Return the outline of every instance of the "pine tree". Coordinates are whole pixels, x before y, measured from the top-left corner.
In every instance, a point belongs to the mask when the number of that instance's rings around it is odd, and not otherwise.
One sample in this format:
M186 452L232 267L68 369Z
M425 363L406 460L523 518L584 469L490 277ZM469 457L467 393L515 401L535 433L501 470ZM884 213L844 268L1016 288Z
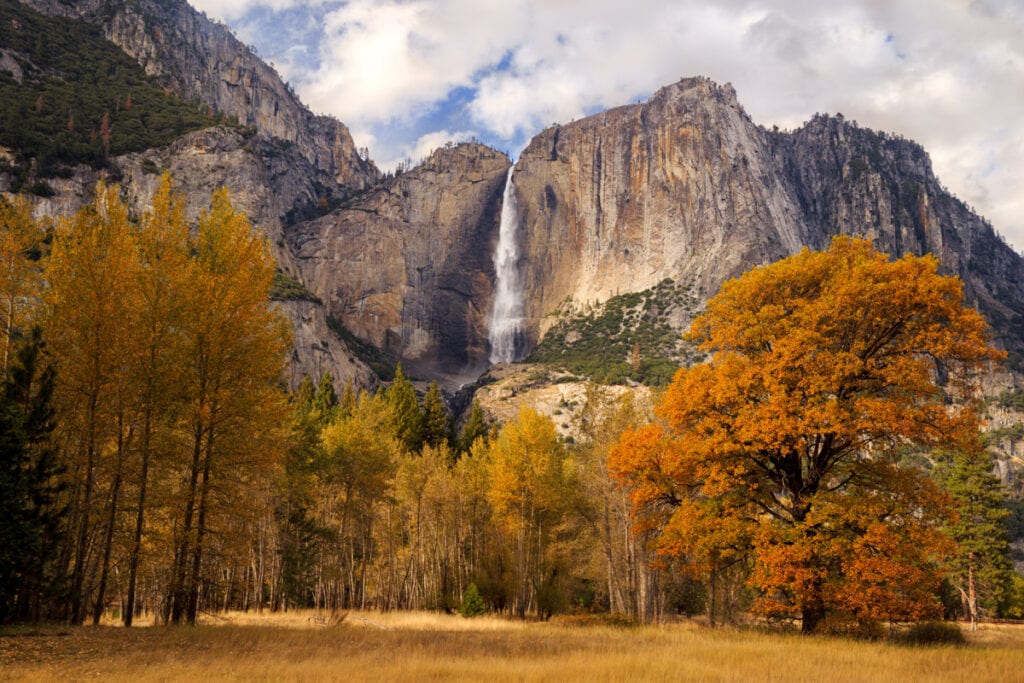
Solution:
M356 409L357 399L355 387L351 379L345 383L339 405L339 409L341 417L350 417Z
M423 405L424 442L433 447L437 447L450 441L451 435L450 418L436 382L431 382L424 398Z
M463 597L462 603L459 609L459 613L464 617L470 618L482 615L486 613L487 609L486 605L475 583L470 583L466 588Z
M59 576L54 561L65 519L65 511L58 501L64 485L58 480L63 470L50 440L54 425L54 412L50 402L54 387L55 373L52 365L43 366L44 345L40 331L36 327L29 341L20 351L0 392L0 518L5 522L0 527L0 624L11 619L20 621L35 620L49 612L49 599L53 597Z
M0 624L13 620L16 608L16 599L23 572L24 559L31 553L34 540L25 505L28 494L24 473L27 468L27 439L20 410L6 395L0 395L0 519L4 520L0 527Z
M391 407L396 437L407 452L418 452L422 447L424 440L424 420L413 385L405 379L400 362L396 369L395 378L392 384L385 393L386 400Z
M338 398L334 386L333 378L330 372L326 372L321 377L316 388L312 406L313 412L321 425L326 425L333 421L337 412Z
M468 453L477 439L488 435L488 428L483 411L478 401L474 400L472 404L469 416L460 433L458 446L461 453Z
M274 511L279 533L281 600L285 606L307 607L314 580L318 549L317 542L320 529L313 514L316 471L324 456L320 435L323 427L312 409L315 388L307 375L302 381L293 401L289 444L284 466L284 474L277 491L278 502Z
M301 413L307 413L312 411L316 389L307 373L303 377L298 388L293 396L296 406L297 411Z
M1009 543L1004 522L1010 513L1006 506L1006 493L1000 480L995 476L992 455L976 444L968 448L935 452L935 475L942 488L953 497L958 515L947 529L959 545L959 551L953 561L952 581L960 592L965 616L970 620L972 630L977 628L980 608L995 609L1006 591L1010 588L1013 570L1009 557Z

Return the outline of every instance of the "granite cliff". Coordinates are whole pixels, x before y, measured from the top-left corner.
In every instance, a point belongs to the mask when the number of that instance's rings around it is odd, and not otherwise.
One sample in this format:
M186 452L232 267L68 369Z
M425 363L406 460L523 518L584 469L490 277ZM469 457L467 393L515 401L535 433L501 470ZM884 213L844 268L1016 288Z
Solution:
M661 89L645 103L621 107L541 131L519 156L513 176L520 221L520 271L526 315L526 352L566 313L671 280L697 301L671 320L680 329L727 278L805 247L823 248L837 232L868 236L891 254L932 252L965 281L967 296L988 316L998 340L1019 364L1024 345L1024 260L997 237L991 226L941 187L925 151L911 141L866 129L839 116L817 116L796 131L766 130L748 118L731 87L692 77ZM387 178L357 152L343 123L311 114L275 72L222 27L179 0L22 0L40 12L91 22L169 89L236 118L243 127L221 126L185 135L168 146L114 158L114 173L134 207L144 206L161 170L170 170L196 216L214 186L225 185L269 240L283 272L302 281L321 301L283 302L297 331L292 380L330 370L337 380L373 384L376 377L351 349L373 352L384 365L400 360L420 378L445 380L451 387L475 377L488 366L488 328L496 277L492 261L509 158L479 144L446 145L417 167ZM53 178L54 196L38 200L40 212L66 215L87 201L98 172L82 166L68 178Z
M327 303L328 312L359 338L376 346L419 376L444 379L453 384L474 380L487 366L487 327L493 293L494 269L492 259L502 192L510 160L503 154L478 144L467 143L438 149L418 167L383 182L327 216L297 225L286 231L302 280Z
M645 103L614 109L567 125L548 128L533 139L516 165L515 178L526 255L522 264L531 335L535 341L551 324L550 312L567 304L606 300L614 294L648 289L666 277L694 285L704 298L714 294L722 282L756 265L779 259L804 247L824 248L837 233L867 236L888 253L936 253L946 270L963 278L968 299L980 307L992 323L999 343L1016 352L1024 348L1024 262L984 221L939 185L924 149L910 141L865 129L840 117L817 116L795 132L768 131L756 125L743 111L732 88L695 77L661 89Z
M660 89L645 103L617 108L539 133L519 157L513 175L520 222L520 269L526 313L527 351L566 315L618 295L649 290L666 279L685 284L699 302L713 295L724 280L807 247L824 248L836 233L866 236L891 254L934 252L946 271L962 277L967 297L989 317L997 340L1017 361L1024 346L1024 262L983 220L939 185L924 149L911 141L863 128L840 117L817 116L796 131L765 130L747 117L732 88L694 77ZM505 158L473 144L441 151L403 176L378 186L332 215L288 229L289 240L304 280L358 337L438 378L485 365L487 315L493 303L494 270L490 258L496 238ZM675 327L685 327L691 316L676 316Z
M309 163L295 148L278 140L246 135L234 128L215 127L185 135L168 147L119 157L115 160L124 197L131 211L139 216L150 204L164 170L171 174L176 188L186 200L186 215L193 223L206 208L213 191L222 185L230 190L233 203L249 217L255 228L265 233L282 271L291 275L297 274L284 238L284 230L294 206L315 201L319 187ZM317 377L328 371L341 382L351 379L361 386L372 386L378 380L374 374L329 327L325 307L316 301L296 300L275 303L293 324L294 348L289 366L289 384L296 387L305 373ZM105 174L80 167L71 178L49 180L55 192L52 197L37 199L37 213L53 216L71 215L91 199L95 183Z
M101 177L120 184L129 206L137 215L147 206L163 170L171 172L177 189L187 197L189 218L195 221L215 188L223 185L231 191L233 201L247 214L255 227L265 233L282 272L294 277L298 275L284 237L284 226L317 214L366 188L382 176L373 164L357 154L346 126L331 118L313 116L273 71L235 38L226 27L211 22L182 0L122 2L111 0L86 0L72 3L55 0L26 0L22 3L46 15L84 21L100 26L104 35L141 64L156 81L181 96L198 100L213 110L238 120L239 126L217 126L183 135L168 146L111 158L109 168L95 169L79 164L71 173L45 179L52 196L35 197L38 213L53 216L71 215L91 199L94 186ZM340 384L350 379L363 386L373 386L378 378L329 327L326 309L315 300L278 301L277 305L292 322L295 343L290 365L289 383L295 387L305 373L315 377L330 371ZM10 185L0 170L0 186Z

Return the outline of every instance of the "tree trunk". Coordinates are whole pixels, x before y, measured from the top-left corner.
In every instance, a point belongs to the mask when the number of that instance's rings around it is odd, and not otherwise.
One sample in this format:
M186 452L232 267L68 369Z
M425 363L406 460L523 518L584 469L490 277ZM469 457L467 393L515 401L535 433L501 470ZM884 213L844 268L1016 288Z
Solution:
M194 626L197 619L199 608L200 578L207 515L209 483L214 444L214 434L212 426L207 435L200 489L195 545L193 553L191 573L188 586L187 623ZM262 611L262 589L260 602Z
M86 450L85 482L82 501L82 505L72 578L71 610L70 621L73 625L79 625L83 622L85 614L83 589L86 570L86 553L88 542L90 510L95 477L97 428L98 397L95 390L89 398L89 406L87 415L89 435Z
M118 440L114 477L111 484L110 505L105 537L100 579L93 614L93 625L98 625L103 611L112 551L112 545L116 522L120 494L124 457L125 453L130 446L133 434L133 427L129 427L127 436L123 436L123 417L119 415Z
M820 624L824 619L826 615L826 611L822 595L820 586L816 585L812 587L812 593L804 599L801 605L801 615L802 621L801 632L804 634L810 634L815 632Z
M151 442L152 416L151 409L147 407L143 423L143 440L141 446L141 466L137 513L132 546L129 559L129 567L128 586L125 610L123 616L124 626L130 628L133 622L136 598L137 573L141 551L141 544L144 526L144 516L146 500Z
M978 630L978 617L977 600L975 580L975 569L974 565L975 557L974 552L969 555L970 563L968 569L968 604L970 613L971 631Z
M195 512L199 481L204 429L203 424L197 424L194 431L193 456L190 473L189 490L185 508L181 540L175 555L168 605L169 617L165 620L170 624L179 624L184 614L187 600L185 581L193 519Z

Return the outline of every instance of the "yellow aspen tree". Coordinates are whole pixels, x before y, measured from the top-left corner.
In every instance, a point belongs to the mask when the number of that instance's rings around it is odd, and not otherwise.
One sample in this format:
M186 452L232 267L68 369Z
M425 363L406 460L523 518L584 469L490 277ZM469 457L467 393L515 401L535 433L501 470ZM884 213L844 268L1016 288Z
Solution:
M183 325L185 366L182 375L182 388L188 397L184 415L190 452L184 470L185 486L168 603L170 622L196 621L205 543L213 510L211 493L217 480L232 475L232 466L247 469L265 466L267 458L283 457L278 439L283 430L287 414L279 385L290 338L285 320L269 307L269 294L275 266L263 236L254 232L247 218L232 205L228 192L224 188L213 193L210 209L201 216L194 244L188 306Z
M129 548L127 593L123 617L124 625L131 627L136 609L136 591L148 500L151 464L155 453L168 454L174 417L182 398L180 371L184 364L182 329L190 284L189 232L184 212L184 199L173 192L171 178L165 173L148 212L143 216L137 235L140 263L132 287L136 296L131 297L137 308L133 311L132 342L136 352L131 377L138 417L137 486L134 527Z
M322 435L324 457L321 470L324 504L338 534L341 565L339 578L341 595L332 600L336 606L358 608L365 607L367 574L372 557L371 542L378 506L393 491L398 453L402 446L394 433L391 406L381 394L372 397L364 392L351 415L341 418L324 428Z
M516 559L516 592L513 609L521 618L529 607L533 603L542 614L544 607L536 604L537 590L544 580L544 563L550 540L563 515L570 476L566 463L567 453L559 439L553 421L529 408L522 408L514 421L506 424L491 444L488 498L496 517L515 543L514 555Z
M88 596L93 592L86 560L102 564L100 583L104 582L109 562L110 537L118 505L121 468L131 437L127 409L128 384L127 369L131 360L128 339L131 284L137 275L138 257L134 231L116 187L100 183L96 186L95 201L58 226L45 278L49 285L46 300L50 312L47 327L51 350L57 360L59 424L65 431L74 462L75 493L72 508L73 523L70 621L77 624L84 620ZM93 514L98 483L108 484L106 539L98 543ZM96 481L102 466L105 482ZM112 452L113 463L102 462Z
M0 373L6 372L14 355L14 344L19 334L24 334L33 319L40 287L39 266L33 252L38 249L43 237L42 228L32 215L32 207L29 201L21 197L8 198L0 196L0 346Z

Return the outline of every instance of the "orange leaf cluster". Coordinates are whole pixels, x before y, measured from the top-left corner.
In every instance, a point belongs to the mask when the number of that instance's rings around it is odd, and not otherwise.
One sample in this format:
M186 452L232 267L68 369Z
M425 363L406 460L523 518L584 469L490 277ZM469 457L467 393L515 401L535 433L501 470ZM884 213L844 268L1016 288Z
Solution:
M805 251L726 283L692 327L690 336L714 356L709 364L680 370L657 408L658 424L625 433L609 458L610 469L630 488L635 518L642 527L660 529L658 551L696 565L748 552L755 560L751 583L761 592L757 607L767 613L801 613L811 626L829 609L841 609L871 618L913 618L931 610L938 559L950 549L935 526L944 506L933 485L916 470L899 465L899 455L909 446L926 448L972 438L979 428L971 399L973 374L1001 354L988 346L983 317L963 304L960 280L938 274L936 258L907 256L894 262L861 240L837 236L828 252Z

